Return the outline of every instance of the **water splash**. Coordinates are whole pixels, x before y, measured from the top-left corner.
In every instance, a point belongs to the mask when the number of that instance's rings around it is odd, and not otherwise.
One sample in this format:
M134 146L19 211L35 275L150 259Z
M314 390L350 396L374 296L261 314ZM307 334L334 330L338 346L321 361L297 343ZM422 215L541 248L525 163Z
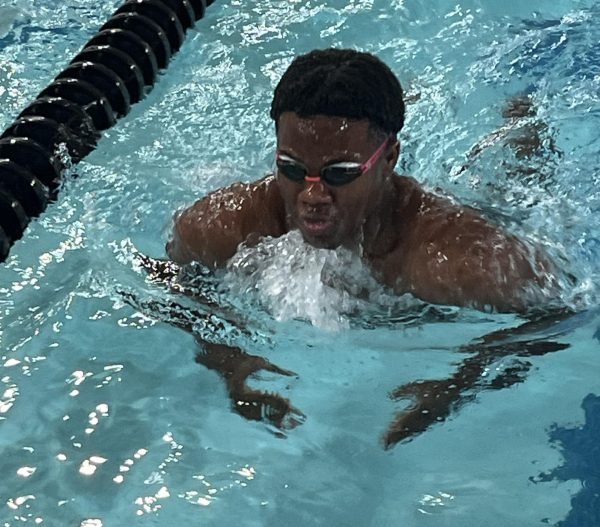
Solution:
M319 249L306 244L298 231L292 231L279 238L266 238L256 247L242 247L229 263L223 282L232 294L260 303L278 320L303 319L322 329L337 330L348 327L352 318L369 309L375 304L385 306L391 302L396 306L400 301L405 309L419 302L409 295L398 298L390 294L376 281L371 272L359 256L344 248L333 250Z

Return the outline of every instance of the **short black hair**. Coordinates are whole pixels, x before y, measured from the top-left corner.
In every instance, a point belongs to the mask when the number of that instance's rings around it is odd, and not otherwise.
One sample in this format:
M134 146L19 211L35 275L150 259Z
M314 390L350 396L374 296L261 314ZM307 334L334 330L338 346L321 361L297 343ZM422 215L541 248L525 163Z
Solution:
M282 112L293 112L302 117L321 115L341 117L352 119L367 119L376 128L390 135L396 135L401 129L404 123L405 108L403 98L403 92L399 81L389 67L378 58L371 54L348 49L331 49L315 50L294 59L280 80L275 90L270 115L277 125Z

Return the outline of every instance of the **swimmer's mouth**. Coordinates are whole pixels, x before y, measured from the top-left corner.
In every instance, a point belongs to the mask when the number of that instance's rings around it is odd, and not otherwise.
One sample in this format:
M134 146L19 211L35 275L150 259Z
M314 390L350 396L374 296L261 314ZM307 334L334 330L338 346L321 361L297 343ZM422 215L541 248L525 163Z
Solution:
M322 217L306 216L300 218L302 229L304 232L314 235L321 235L326 233L333 227L334 223L332 219L328 217Z

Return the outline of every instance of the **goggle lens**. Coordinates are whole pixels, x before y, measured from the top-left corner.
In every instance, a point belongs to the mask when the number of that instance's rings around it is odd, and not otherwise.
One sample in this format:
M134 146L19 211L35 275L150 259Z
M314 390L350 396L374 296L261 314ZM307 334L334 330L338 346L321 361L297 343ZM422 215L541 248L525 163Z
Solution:
M301 165L295 162L290 160L284 159L278 157L276 163L279 170L284 176L293 181L298 182L302 182L305 178L307 174L307 170Z
M345 167L343 164L324 167L321 171L320 176L325 183L332 186L340 186L349 183L355 179L362 175L362 170L360 165L347 163ZM287 178L295 182L301 182L306 178L308 173L305 167L298 163L282 156L278 156L276 163L279 171Z
M321 173L321 178L328 184L334 186L340 186L349 183L363 174L361 167L357 165L352 167L332 166L324 168Z
M276 156L276 164L279 171L286 177L292 181L297 182L301 182L305 180L312 181L321 179L327 184L333 186L340 186L350 183L371 168L384 151L389 142L390 138L387 138L375 152L369 160L362 164L350 162L342 162L323 167L320 172L319 178L309 177L307 169L303 165L284 154L278 152Z

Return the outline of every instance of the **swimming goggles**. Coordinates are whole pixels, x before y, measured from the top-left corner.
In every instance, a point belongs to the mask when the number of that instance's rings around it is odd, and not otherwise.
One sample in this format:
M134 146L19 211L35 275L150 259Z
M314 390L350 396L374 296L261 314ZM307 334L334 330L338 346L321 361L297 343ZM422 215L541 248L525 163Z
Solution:
M279 152L276 153L276 164L280 173L290 180L298 183L303 181L316 182L322 180L327 184L333 186L341 186L350 183L370 169L374 165L384 152L386 147L389 143L390 138L386 138L384 142L367 161L361 164L354 162L339 162L324 166L320 171L319 175L315 176L310 176L307 169L304 165L290 157Z

